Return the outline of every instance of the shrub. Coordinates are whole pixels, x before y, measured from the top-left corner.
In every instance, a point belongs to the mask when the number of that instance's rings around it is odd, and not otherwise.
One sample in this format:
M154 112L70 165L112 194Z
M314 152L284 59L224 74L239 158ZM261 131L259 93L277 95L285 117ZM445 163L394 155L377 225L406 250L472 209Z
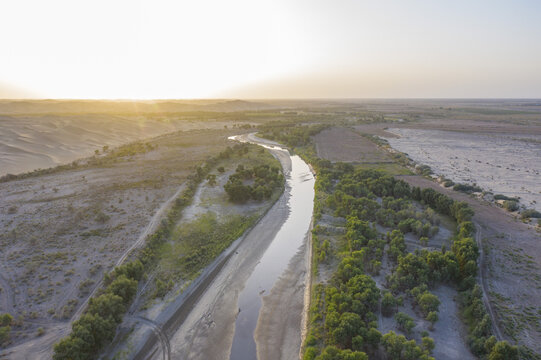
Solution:
M0 315L0 326L7 326L11 325L13 321L13 317L8 313L7 313Z
M424 293L417 298L417 302L419 305L424 315L426 316L431 312L437 312L440 304L438 297L434 295L427 291L424 292Z
M283 184L284 178L277 167L271 167L268 165L260 165L250 169L245 167L241 164L237 168L235 173L229 177L228 181L224 187L224 189L228 195L230 200L234 202L243 203L251 199L258 201L270 198L274 190ZM254 183L253 185L245 185L242 181L252 179Z
M504 195L500 194L496 194L495 196L494 194L494 199L497 200L501 200L514 201L518 202L519 200L518 198L514 197L508 197Z
M429 353L433 353L432 352L435 346L434 340L432 338L425 336L426 337L422 337L422 345L425 350Z
M439 318L437 312L433 311L427 314L426 318L431 324L432 327L436 321L437 322Z
M384 293L381 301L382 313L385 316L391 316L393 312L394 312L397 305L397 301L391 293L387 291L387 292Z
M419 165L417 166L416 166L415 170L417 174L427 176L431 175L433 172L431 168L427 165Z
M521 217L522 219L535 218L541 218L541 212L539 212L533 209L527 209L521 212Z
M403 335L397 335L395 332L391 331L384 335L382 339L382 344L387 354L389 359L412 360L433 360L433 358L428 355L427 351L423 350L416 344L414 340L407 340Z
M96 298L91 298L89 302L89 306L87 312L92 314L96 314L100 316L105 319L111 317L118 323L122 320L122 316L126 310L126 307L123 301L123 298L117 295L111 293L103 294Z
M475 185L463 184L456 184L453 186L453 190L462 192L470 194L470 193L477 192L481 192L482 190L481 188Z
M95 220L99 223L104 223L110 220L110 216L106 214L101 211L99 211L96 216Z
M0 346L9 342L10 338L11 327L9 326L1 326L0 329Z
M74 359L74 353L81 359L92 359L94 354L98 352L106 342L111 341L115 333L116 324L112 318L104 319L98 315L84 314L80 319L73 323L72 328L72 333L54 346L54 351L53 360Z
M136 280L129 278L124 275L121 275L114 280L107 288L107 292L118 296L122 298L124 304L127 305L132 299L136 292L138 283Z
M489 355L488 360L518 360L519 358L518 347L510 345L507 341L501 341L496 343Z
M407 334L410 334L412 329L415 327L415 323L413 319L413 318L402 312L398 312L395 316L395 319L397 323L399 328Z
M450 187L455 185L455 184L452 180L446 179L445 181L444 179L443 185L446 187Z
M506 200L503 202L503 206L507 211L512 212L517 211L519 208L519 206L517 202L513 200Z

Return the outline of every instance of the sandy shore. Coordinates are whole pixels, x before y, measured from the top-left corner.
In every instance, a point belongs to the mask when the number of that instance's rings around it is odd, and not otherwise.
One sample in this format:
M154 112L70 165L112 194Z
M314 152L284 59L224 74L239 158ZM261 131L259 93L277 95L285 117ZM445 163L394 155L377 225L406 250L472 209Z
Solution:
M254 335L257 347L257 356L259 360L288 359L299 359L299 353L302 343L302 323L304 310L306 282L306 275L309 270L309 236L305 237L303 245L291 260L287 270L280 278L268 295L262 298L262 307L260 311L257 327Z

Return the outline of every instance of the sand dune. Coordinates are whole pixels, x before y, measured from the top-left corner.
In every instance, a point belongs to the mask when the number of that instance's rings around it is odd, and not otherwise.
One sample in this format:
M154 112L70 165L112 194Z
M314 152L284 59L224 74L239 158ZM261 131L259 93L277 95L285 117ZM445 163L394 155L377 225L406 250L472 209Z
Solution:
M46 168L71 162L81 157L93 155L95 150L101 150L105 145L113 146L178 130L183 130L209 128L223 128L224 124L216 121L193 121L179 120L163 121L144 117L139 115L123 116L91 114L77 115L54 115L0 116L0 176L8 174L16 174L34 170L38 168Z

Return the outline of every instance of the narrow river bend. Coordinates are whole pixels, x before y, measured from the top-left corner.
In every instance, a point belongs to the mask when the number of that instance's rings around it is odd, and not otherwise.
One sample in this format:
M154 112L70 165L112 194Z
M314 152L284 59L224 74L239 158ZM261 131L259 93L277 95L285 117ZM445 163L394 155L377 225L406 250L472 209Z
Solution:
M256 328L262 303L260 298L269 293L276 282L287 268L290 261L302 245L310 226L313 210L314 188L315 179L308 165L298 155L290 155L287 149L272 146L273 150L286 152L291 158L291 171L285 174L286 180L286 185L289 189L288 207L289 215L265 252L246 283L245 287L240 294L238 302L239 312L236 320L234 337L230 356L230 360L249 360L256 359L256 344L254 338L254 332ZM235 140L251 142L268 148L270 146L252 140L248 137L234 137Z

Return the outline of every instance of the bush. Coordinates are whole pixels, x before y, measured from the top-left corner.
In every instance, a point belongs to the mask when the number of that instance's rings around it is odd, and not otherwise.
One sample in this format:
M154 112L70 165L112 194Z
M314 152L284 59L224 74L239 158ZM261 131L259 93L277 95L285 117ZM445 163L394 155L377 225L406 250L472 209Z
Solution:
M432 338L425 336L426 337L422 337L422 345L425 350L429 353L433 353L432 352L435 346L434 340Z
M0 326L7 326L11 325L13 321L13 317L8 313L7 313L0 315Z
M481 192L482 190L481 188L475 185L463 184L456 184L453 186L453 190L462 192L470 194L470 193L477 192Z
M399 328L407 334L410 334L412 329L415 327L415 323L413 319L413 318L402 312L398 312L395 316L395 319L397 323Z
M527 209L521 212L521 217L522 219L535 218L541 218L541 212L539 212L533 209Z
M512 212L517 211L519 208L519 206L517 202L513 200L506 200L503 202L503 206L507 211Z
M431 168L427 165L417 165L415 169L416 173L420 175L428 176L432 174L433 172Z
M429 312L426 317L426 320L430 322L432 327L436 322L437 322L439 318L437 312L434 311L430 312Z
M114 280L107 288L107 292L117 296L121 297L124 304L127 305L132 299L135 294L136 294L138 282L136 280L129 278L124 275L121 275Z
M518 198L514 197L508 197L504 195L500 194L496 194L495 196L494 194L494 199L497 200L501 200L514 201L518 202L519 200Z
M391 293L387 291L383 295L381 302L382 314L387 317L392 315L395 310L397 305L397 301Z
M88 308L86 312L93 314L97 314L103 318L107 318L111 317L118 323L120 323L122 319L122 316L126 310L126 307L124 303L123 298L117 295L111 293L107 293L99 296L99 297L90 299Z
M501 341L496 343L489 355L488 360L518 360L519 358L518 348L516 346L512 346L506 341Z
M438 297L434 295L427 291L424 292L424 293L420 295L417 299L417 303L418 303L425 317L431 312L437 312L440 304Z
M98 315L84 314L80 319L73 323L72 328L72 333L54 346L54 351L53 360L82 359L93 359L95 354L108 342L112 340L115 334L116 323L112 318L104 319Z
M10 338L11 327L9 326L1 326L0 329L0 345L3 345L9 342Z
M446 179L443 183L444 187L450 187L455 185L455 184L452 180Z
M305 350L304 357L303 355L303 360L314 360L318 354L319 353L317 348L313 347L307 347Z
M429 356L427 351L422 349L416 344L414 340L407 340L403 335L397 335L395 332L391 331L384 335L382 339L382 344L386 352L389 359L412 360L435 360Z

